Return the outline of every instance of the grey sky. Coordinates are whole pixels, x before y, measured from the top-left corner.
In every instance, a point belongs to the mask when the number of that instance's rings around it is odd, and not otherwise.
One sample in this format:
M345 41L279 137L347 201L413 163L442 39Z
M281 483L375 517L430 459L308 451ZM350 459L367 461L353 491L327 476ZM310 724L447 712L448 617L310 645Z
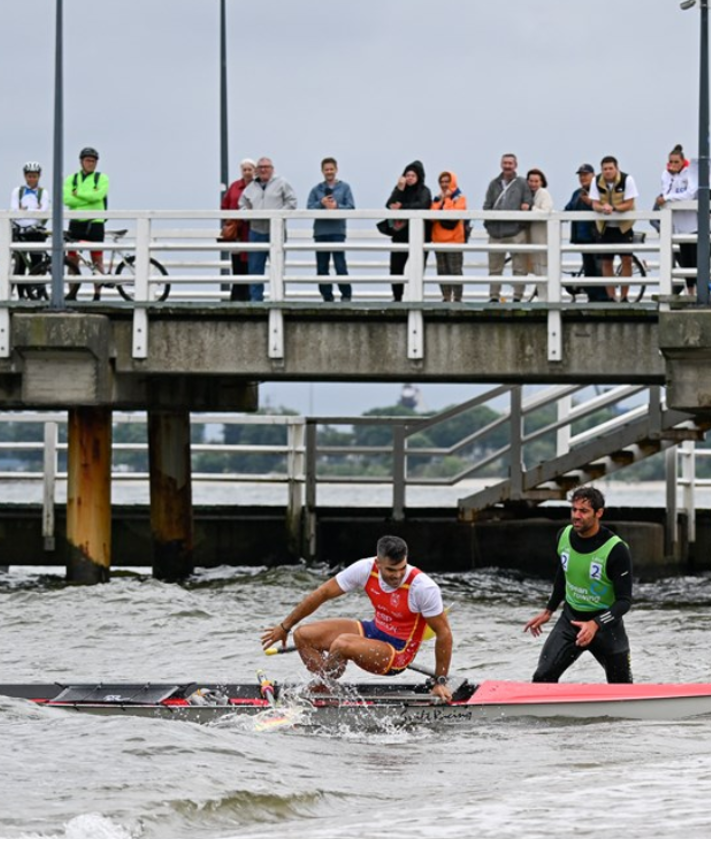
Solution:
M442 168L454 169L471 207L481 207L486 185L497 172L501 152L516 151L522 171L534 166L544 169L557 207L563 207L575 185L577 165L614 153L639 184L642 209L652 204L668 151L680 141L689 157L697 153L699 12L681 12L677 0L363 0L261 0L255 3L227 0L231 170L235 178L241 157L271 155L278 171L293 183L303 207L309 189L319 178L319 161L326 153L338 157L341 177L351 183L359 207L381 207L405 164L416 158L423 160L431 186ZM65 0L65 173L75 170L79 148L91 144L101 151L100 169L110 175L112 209L204 209L215 205L219 195L218 0ZM0 111L3 115L0 190L6 204L27 159L44 162L44 183L51 187L53 110L54 0L1 0Z

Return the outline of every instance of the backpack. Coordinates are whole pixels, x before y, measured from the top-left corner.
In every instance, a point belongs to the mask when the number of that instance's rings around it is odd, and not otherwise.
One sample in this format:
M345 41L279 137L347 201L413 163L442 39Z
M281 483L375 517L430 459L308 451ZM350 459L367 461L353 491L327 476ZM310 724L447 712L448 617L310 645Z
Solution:
M29 191L25 184L19 187L18 204L20 204L25 193ZM37 190L37 197L38 207L41 203L44 188L40 187Z
M78 172L74 174L72 182L72 189L76 190L78 186L79 173ZM101 173L96 170L93 174L94 182L94 188L97 189L100 176ZM106 196L103 201L104 205L104 209L108 209L108 200Z

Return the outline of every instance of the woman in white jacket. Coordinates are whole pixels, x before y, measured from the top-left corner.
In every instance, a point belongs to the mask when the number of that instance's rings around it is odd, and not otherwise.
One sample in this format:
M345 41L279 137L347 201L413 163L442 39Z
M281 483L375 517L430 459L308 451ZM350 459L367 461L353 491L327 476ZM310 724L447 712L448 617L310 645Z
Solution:
M540 169L530 169L527 174L528 185L533 194L534 200L530 211L540 213L547 213L553 210L553 200L547 188L547 178ZM529 224L528 241L532 244L547 244L547 222L533 222ZM535 276L545 276L547 272L547 252L537 252L530 255L529 262L530 269ZM546 283L541 282L536 285L538 299L544 301L548 299Z
M685 159L681 145L677 145L669 155L667 167L661 177L661 192L655 201L655 207L661 209L669 202L692 201L697 198L698 186L695 161L690 165ZM672 215L673 230L674 234L697 234L697 212L692 210L674 211ZM682 268L697 269L697 242L679 243L678 263ZM696 295L696 281L694 277L686 277L686 288L690 295Z

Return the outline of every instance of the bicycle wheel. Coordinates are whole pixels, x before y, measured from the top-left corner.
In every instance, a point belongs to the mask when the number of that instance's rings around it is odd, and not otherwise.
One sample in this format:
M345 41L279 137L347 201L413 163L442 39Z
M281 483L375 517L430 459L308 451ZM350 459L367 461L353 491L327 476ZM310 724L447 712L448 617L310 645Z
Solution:
M135 273L134 269L135 257L128 257L117 266L116 271L117 276L124 274L130 276L130 281L127 277L127 283L117 283L116 286L118 292L126 301L134 301L134 284L133 277ZM170 284L166 282L154 282L150 283L150 292L154 301L164 301L168 297L170 290ZM150 259L150 265L154 271L150 274L159 274L165 276L169 275L167 271L156 259Z
M643 281L647 274L646 264L634 254L632 254L632 277L628 279L629 291L628 296L628 300L635 303L642 300L646 290L646 285ZM622 263L620 262L616 265L615 274L618 278L622 278L621 272L622 270Z

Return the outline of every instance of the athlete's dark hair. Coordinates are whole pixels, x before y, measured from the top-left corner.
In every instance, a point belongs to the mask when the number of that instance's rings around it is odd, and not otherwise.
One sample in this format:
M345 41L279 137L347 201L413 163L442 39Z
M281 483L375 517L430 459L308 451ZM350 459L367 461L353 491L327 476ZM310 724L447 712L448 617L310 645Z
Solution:
M684 153L683 148L681 144L677 144L671 151L668 156L677 156L684 160Z
M377 556L381 559L388 559L392 561L399 562L406 558L408 554L408 548L406 542L401 538L394 536L386 535L379 539L377 545Z
M572 493L571 502L575 502L581 500L589 502L593 510L597 511L605 508L605 500L603 494L595 488L591 487L583 487L577 489Z
M618 160L613 156L609 155L604 157L603 157L601 161L601 167L605 165L607 163L613 163L617 168L618 166Z

